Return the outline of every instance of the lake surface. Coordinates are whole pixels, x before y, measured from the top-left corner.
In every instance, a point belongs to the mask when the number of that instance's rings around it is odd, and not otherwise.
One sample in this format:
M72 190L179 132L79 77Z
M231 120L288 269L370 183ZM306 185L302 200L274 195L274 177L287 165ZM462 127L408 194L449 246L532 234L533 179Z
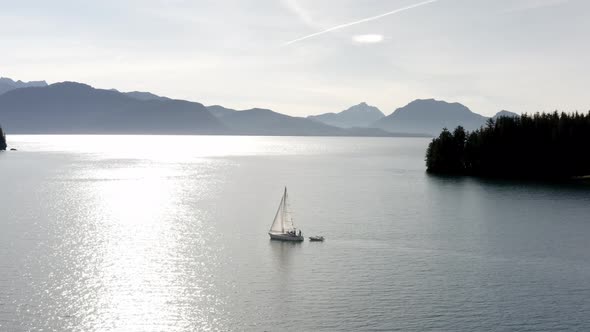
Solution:
M139 136L9 136L10 143L20 151L0 153L0 331L56 330L93 331L188 331L203 330L301 331L372 330L405 331L525 331L590 330L590 188L586 186L543 185L428 176L424 168L424 152L429 140L417 138L346 138ZM293 244L269 241L267 233L286 185L289 190L296 225L308 235L324 234L326 242Z

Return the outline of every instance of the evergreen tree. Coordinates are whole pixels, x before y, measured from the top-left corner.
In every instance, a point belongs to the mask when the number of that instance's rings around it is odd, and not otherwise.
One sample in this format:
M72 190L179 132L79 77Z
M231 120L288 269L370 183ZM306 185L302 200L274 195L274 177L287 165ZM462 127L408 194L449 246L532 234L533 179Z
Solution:
M0 150L6 150L7 146L5 134L0 126Z

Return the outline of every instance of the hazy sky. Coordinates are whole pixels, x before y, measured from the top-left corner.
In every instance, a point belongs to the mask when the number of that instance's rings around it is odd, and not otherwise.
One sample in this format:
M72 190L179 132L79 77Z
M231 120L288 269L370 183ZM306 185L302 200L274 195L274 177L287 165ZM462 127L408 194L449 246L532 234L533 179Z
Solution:
M425 0L125 0L82 1L76 0L0 0L0 75L23 80L46 80L50 83L67 80L85 82L100 88L149 91L166 96L237 108L262 107L293 115L304 115L338 111L363 101L377 106L387 114L417 98L433 98L462 102L476 112L490 115L501 109L519 112L562 110L590 110L588 91L590 72L590 0L441 0L372 20L349 26L286 45L290 41L337 26L376 16L419 3Z

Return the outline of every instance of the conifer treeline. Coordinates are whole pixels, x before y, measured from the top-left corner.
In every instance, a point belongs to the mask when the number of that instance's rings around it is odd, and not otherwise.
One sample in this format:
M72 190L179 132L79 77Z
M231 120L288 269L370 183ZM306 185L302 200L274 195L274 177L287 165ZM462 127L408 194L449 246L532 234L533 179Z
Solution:
M426 152L426 164L428 172L443 174L457 174L499 177L559 179L590 175L590 114L570 114L554 112L514 117L501 117L495 120L489 120L484 127L469 133L459 126L452 132L444 129L438 138L433 139Z
M5 134L2 129L2 127L0 127L0 150L6 150L7 146Z

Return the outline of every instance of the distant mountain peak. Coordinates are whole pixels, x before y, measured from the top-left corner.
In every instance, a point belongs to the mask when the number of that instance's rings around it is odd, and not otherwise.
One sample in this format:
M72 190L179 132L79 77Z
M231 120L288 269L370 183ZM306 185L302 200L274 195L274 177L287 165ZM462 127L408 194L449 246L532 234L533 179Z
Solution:
M33 81L27 82L20 80L14 81L13 79L5 77L0 77L0 83L18 85L47 85L46 81Z
M309 116L308 118L318 122L342 128L365 127L385 116L377 107L369 105L365 102L362 102L338 113L329 113L313 116Z
M450 102L433 98L425 98L421 99L417 99L412 101L407 105L414 104L426 103L439 104L458 105L465 107L465 106L460 103L456 102Z
M380 115L385 116L377 107L369 105L365 102L362 102L349 108L339 113L340 114L346 112L356 112L373 113L382 114Z
M447 102L447 101L430 98L431 99L417 99L407 104L406 106L396 109L392 115L396 113L401 114L414 114L419 113L424 114L428 113L436 116L437 114L441 113L450 112L460 114L475 114L469 108L462 104L457 102Z
M5 77L0 77L0 95L4 93L15 89L31 87L43 87L48 85L45 81L37 81L25 82L20 80L14 81L13 79Z
M386 130L394 132L425 133L435 135L439 133L444 127L449 128L454 128L458 125L461 125L467 129L472 130L478 128L485 123L487 118L473 112L463 104L455 102L450 103L442 100L431 99L417 99L409 103L405 106L397 109L390 115L377 121L373 126Z
M496 119L499 117L519 117L520 115L516 113L511 112L506 110L501 110L492 117L492 119Z

